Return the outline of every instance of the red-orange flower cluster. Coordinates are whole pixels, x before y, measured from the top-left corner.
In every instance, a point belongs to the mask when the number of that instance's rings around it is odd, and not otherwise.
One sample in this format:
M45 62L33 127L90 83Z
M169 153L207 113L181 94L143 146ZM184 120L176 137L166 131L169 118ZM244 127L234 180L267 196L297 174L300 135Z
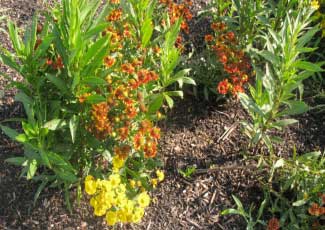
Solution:
M157 152L158 139L160 138L160 129L156 127L153 127L152 123L147 120L145 120L141 122L141 123L138 131L134 137L133 143L136 150L140 150L144 151L145 157L149 158L151 157L155 157Z
M112 22L115 21L119 21L121 19L122 15L122 9L116 9L114 10L108 15L106 19L108 19L106 20Z
M313 216L318 216L325 215L325 207L321 206L317 203L312 203L308 210L309 214Z
M108 135L112 133L112 127L110 122L109 121L108 117L109 107L107 103L106 102L102 102L102 103L92 105L92 109L91 111L93 124L90 128L90 131L99 139L103 139L107 137Z
M190 8L193 4L191 0L184 0L180 3L176 3L172 0L160 0L160 3L166 6L168 10L169 19L172 25L173 24L179 19L182 18L181 26L181 30L187 34L190 32L188 23L193 17ZM185 48L181 45L182 38L180 35L176 42L176 47L180 49L181 51Z
M236 96L238 92L244 92L243 86L249 79L249 75L251 67L248 59L240 48L238 43L234 32L228 31L225 23L221 22L215 22L211 24L211 29L214 31L215 35L209 34L205 35L205 40L209 48L215 52L217 56L219 61L223 67L223 71L230 77L218 83L217 89L219 93L224 94L230 93Z

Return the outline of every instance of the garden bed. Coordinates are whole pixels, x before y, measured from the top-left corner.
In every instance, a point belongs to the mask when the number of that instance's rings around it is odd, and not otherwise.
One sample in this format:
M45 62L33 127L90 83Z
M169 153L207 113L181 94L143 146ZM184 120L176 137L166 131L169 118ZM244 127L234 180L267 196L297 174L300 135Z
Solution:
M255 169L256 161L244 161L243 153L247 146L247 140L240 130L240 121L250 119L238 100L230 99L222 103L213 101L208 102L186 95L184 100L177 101L174 109L167 114L167 120L161 121L159 125L162 131L162 137L159 143L159 156L164 163L165 179L152 194L153 201L140 224L126 225L118 225L116 229L245 229L245 223L241 217L234 215L221 216L220 211L235 206L231 195L237 195L246 207L253 203L258 206L263 196L262 190L259 186L259 180L260 176ZM30 183L23 178L19 179L20 168L4 163L5 158L22 154L22 150L19 145L11 141L1 133L0 149L0 229L110 229L100 218L94 218L88 203L88 198L85 194L79 205L74 202L72 215L67 211L62 193L55 189L44 189L34 207L32 199L38 187ZM285 142L276 148L278 156L290 156L294 145L299 153L318 150L324 151L325 145L325 116L311 112L297 118L299 123L288 128L283 136ZM32 13L41 5L27 1L19 1L1 0L0 9L7 8L11 18L21 24L29 23ZM21 105L13 102L14 91L3 90L7 82L0 77L0 89L3 94L0 105L0 120L16 117L22 117L24 113ZM184 171L191 166L196 166L196 171L186 179L179 171ZM9 43L3 35L0 42ZM0 69L7 70L4 66L0 65ZM11 76L16 77L14 73L8 72Z

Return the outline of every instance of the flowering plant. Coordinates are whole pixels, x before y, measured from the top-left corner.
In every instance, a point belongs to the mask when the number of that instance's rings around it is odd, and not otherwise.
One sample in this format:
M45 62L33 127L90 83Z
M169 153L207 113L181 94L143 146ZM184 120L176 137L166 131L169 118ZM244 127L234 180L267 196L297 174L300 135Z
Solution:
M90 195L94 195L91 202L96 215L107 213L109 225L114 223L116 210L125 208L124 204L128 202L128 211L133 206L136 215L126 219L137 223L143 214L143 208L148 205L149 199L146 191L156 187L158 182L163 180L163 172L158 170L153 177L153 170L162 165L156 157L161 130L153 124L162 117L160 109L166 101L169 107L173 106L173 96L182 96L182 90L169 91L170 86L177 82L180 87L185 83L196 84L193 80L186 76L190 69L174 71L180 59L180 50L176 46L180 28L184 26L182 16L170 21L170 13L167 8L154 1L143 0L139 1L128 1L110 0L100 8L100 1L80 0L64 0L51 12L47 12L45 22L40 24L34 16L31 27L26 30L24 41L19 35L18 30L12 22L7 23L14 50L14 54L1 47L0 61L15 70L24 77L23 82L14 82L10 84L20 89L15 99L23 103L27 117L22 120L23 133L19 133L7 126L1 125L2 130L9 136L24 145L24 156L9 158L7 162L23 166L22 175L41 183L35 197L35 201L42 189L48 185L62 187L65 191L66 203L70 209L69 189L76 184L79 197L80 198L83 178L88 175L85 182L86 192ZM112 195L120 197L123 201L112 204L109 199L102 200L103 195L108 198ZM166 10L161 14L153 14L159 7Z

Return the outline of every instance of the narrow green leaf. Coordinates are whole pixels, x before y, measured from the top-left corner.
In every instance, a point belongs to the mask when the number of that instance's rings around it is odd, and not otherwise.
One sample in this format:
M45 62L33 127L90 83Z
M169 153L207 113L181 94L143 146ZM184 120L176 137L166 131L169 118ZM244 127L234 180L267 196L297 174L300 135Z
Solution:
M154 30L153 24L150 18L147 18L143 23L142 27L141 28L142 41L142 45L145 47L147 46L150 40L153 33L153 28Z
M174 103L173 99L166 94L164 94L164 96L168 105L170 109L173 108L174 104Z
M94 85L105 85L107 84L105 80L101 78L97 77L87 77L83 79L82 79L81 83L85 84Z
M154 113L160 109L163 104L164 96L163 94L157 94L159 95L155 95L153 100L151 102L148 109L149 113Z
M16 138L19 134L18 132L13 129L6 126L0 125L0 127L4 133L5 134L13 140L17 139Z
M33 204L35 205L37 200L38 200L39 196L41 193L43 189L44 189L48 182L47 180L43 180L41 184L39 186L34 196Z
M47 129L55 131L53 130L56 130L61 129L67 125L66 121L61 119L54 119L50 121L49 121L44 124L43 128L47 128Z
M50 74L46 74L46 78L56 86L62 93L67 94L68 92L68 90L66 86L67 84L60 78L56 76Z
M34 159L30 159L32 160L28 160L27 169L28 170L27 173L27 177L28 181L30 179L32 179L36 172L37 168L37 161Z
M76 134L79 124L79 117L75 115L70 119L69 124L70 132L73 144L75 142Z
M324 71L319 65L306 61L301 61L301 60L296 62L295 61L294 66L297 68L305 70L312 72L320 72Z
M10 158L8 158L4 161L6 162L17 166L22 166L27 160L25 157L14 157Z
M90 103L91 104L95 104L103 102L107 101L106 100L106 98L100 95L94 94L95 95L91 95L87 97L86 102Z

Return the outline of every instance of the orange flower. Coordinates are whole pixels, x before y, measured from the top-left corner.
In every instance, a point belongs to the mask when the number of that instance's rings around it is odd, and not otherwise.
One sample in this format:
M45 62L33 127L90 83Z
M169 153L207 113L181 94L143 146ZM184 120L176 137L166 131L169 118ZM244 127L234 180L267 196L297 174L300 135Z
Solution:
M310 208L308 210L309 214L313 216L317 216L321 215L321 211L322 211L319 205L320 204L314 203L312 203Z
M210 42L213 41L214 37L210 34L206 34L208 35L205 35L205 40L206 42Z
M126 140L129 134L129 128L127 127L122 127L118 129L118 132L121 140Z
M115 58L108 56L104 58L104 62L106 67L110 68L111 67L115 64Z
M157 143L155 142L147 142L144 147L144 151L146 159L147 158L152 158L156 156L157 150Z
M274 217L272 218L268 221L267 230L279 230L280 228L280 223L278 219Z
M228 32L226 36L227 36L227 37L230 41L234 40L235 36L234 32L230 31L231 32Z
M118 156L118 157L122 159L126 159L131 150L131 147L128 145L122 145L121 147L117 147L117 145L114 149L114 154Z
M229 87L228 79L226 79L220 82L219 83L217 89L219 93L224 95L227 94Z
M134 137L133 142L134 147L136 150L140 150L143 146L145 142L145 140L142 134L141 133L137 133Z
M120 0L110 0L110 3L113 4L119 4L120 2Z
M122 72L130 74L133 74L135 70L135 68L131 65L133 64L126 63L124 64L122 64L121 67Z
M106 21L112 21L110 22L114 21L117 21L121 19L122 13L122 9L115 9L117 10L113 10L106 19L108 20Z
M219 24L215 22L211 24L211 29L213 30L217 30L219 28Z
M150 132L151 137L155 139L160 139L160 129L156 127L153 127L151 131Z

